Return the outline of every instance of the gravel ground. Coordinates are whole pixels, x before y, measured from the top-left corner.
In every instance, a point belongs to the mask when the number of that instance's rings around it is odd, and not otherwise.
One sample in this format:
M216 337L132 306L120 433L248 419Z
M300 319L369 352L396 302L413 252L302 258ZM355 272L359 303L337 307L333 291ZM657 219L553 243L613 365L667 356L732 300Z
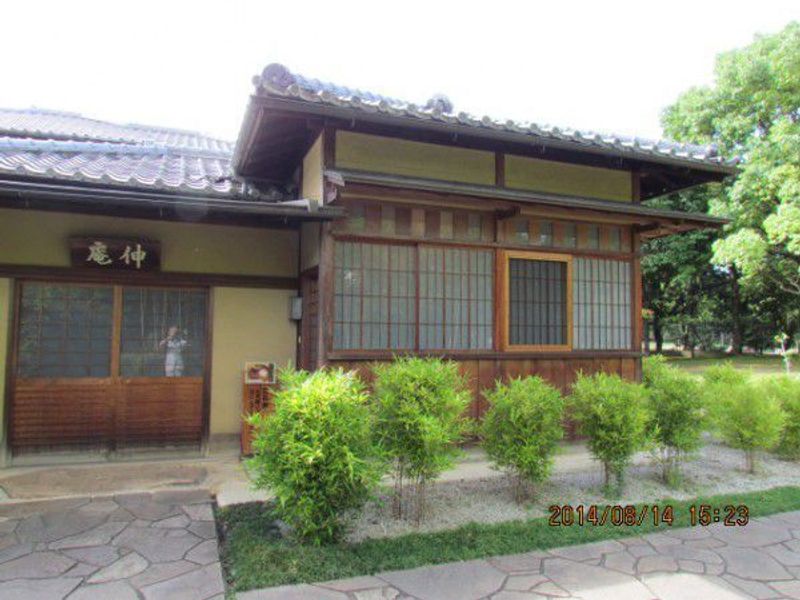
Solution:
M771 455L761 455L757 474L751 475L743 470L743 453L711 441L683 465L684 482L679 489L670 488L661 483L658 468L642 455L627 472L625 491L619 500L609 500L602 493L603 472L600 466L571 472L555 473L537 492L531 502L523 506L514 502L511 481L505 477L484 478L475 480L433 483L427 491L428 518L418 527L411 522L392 517L390 489L383 489L376 500L369 503L353 523L348 539L354 541L379 537L391 537L413 532L449 529L472 522L491 523L549 515L546 508L553 504L623 504L639 502L656 502L666 498L689 499L697 496L759 490L788 485L800 485L800 463L781 460Z

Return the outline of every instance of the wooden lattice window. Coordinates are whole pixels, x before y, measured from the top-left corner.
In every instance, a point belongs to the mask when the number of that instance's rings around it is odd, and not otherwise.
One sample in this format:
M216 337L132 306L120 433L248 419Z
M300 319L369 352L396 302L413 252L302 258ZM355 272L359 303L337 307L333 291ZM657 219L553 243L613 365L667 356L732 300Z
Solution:
M395 245L338 241L335 246L333 350L390 350L491 349L493 345L493 323L494 251L430 246Z
M579 228L578 246L580 249L597 250L600 248L600 229L598 225L580 225Z
M531 351L542 350L571 350L572 316L572 257L568 255L507 251L502 254L503 276L502 324L506 349Z
M345 242L336 242L334 256L334 301L335 307L333 345L334 349L413 349L415 340L415 321L416 283L414 271L414 247L410 246Z
M423 246L419 250L420 310L419 335L420 349L488 349L492 348L494 264L492 251Z
M536 239L536 245L550 247L554 245L553 223L549 221L538 221L538 235Z
M605 233L603 249L615 252L619 252L621 249L621 228L614 226L605 228Z
M561 246L567 248L577 248L577 226L573 223L564 223L562 226L562 233L560 243Z
M590 350L619 350L632 348L632 316L631 263L626 261L577 258L574 263L574 315L573 336L575 348Z

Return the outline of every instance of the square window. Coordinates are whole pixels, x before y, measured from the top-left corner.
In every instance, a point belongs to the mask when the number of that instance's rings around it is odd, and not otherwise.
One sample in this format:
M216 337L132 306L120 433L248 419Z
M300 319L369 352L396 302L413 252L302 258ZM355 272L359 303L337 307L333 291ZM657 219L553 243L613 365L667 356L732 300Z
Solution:
M571 279L572 257L568 255L556 255L527 252L506 252L504 264L506 285L505 294L505 339L510 349L550 349L569 350L571 346Z

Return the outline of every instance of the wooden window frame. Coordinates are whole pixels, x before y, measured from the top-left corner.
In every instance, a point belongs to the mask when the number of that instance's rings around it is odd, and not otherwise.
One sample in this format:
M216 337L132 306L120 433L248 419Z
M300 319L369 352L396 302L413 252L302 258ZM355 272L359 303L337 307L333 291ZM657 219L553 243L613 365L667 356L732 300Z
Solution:
M573 256L569 254L510 250L499 250L498 255L498 263L495 276L499 279L497 304L498 318L500 325L499 350L503 352L518 352L522 353L539 352L572 352L573 345ZM549 344L545 345L515 344L510 344L510 299L511 295L510 284L510 262L513 259L544 261L565 263L566 270L566 344Z

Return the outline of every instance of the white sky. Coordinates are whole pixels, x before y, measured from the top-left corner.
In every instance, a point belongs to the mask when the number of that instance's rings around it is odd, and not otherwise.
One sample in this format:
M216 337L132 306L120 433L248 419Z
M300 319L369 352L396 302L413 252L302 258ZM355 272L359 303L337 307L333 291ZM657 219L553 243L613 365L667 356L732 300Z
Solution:
M235 139L251 87L251 77L272 61L309 76L422 103L436 91L449 95L457 111L646 136L660 136L659 112L687 87L710 82L716 53L748 44L756 33L773 33L800 16L800 1L681 0L595 1L460 2L396 0L390 2L312 1L209 2L202 0L57 1L7 0L0 11L3 27L0 44L0 107L40 107L74 111L97 118L187 128Z

